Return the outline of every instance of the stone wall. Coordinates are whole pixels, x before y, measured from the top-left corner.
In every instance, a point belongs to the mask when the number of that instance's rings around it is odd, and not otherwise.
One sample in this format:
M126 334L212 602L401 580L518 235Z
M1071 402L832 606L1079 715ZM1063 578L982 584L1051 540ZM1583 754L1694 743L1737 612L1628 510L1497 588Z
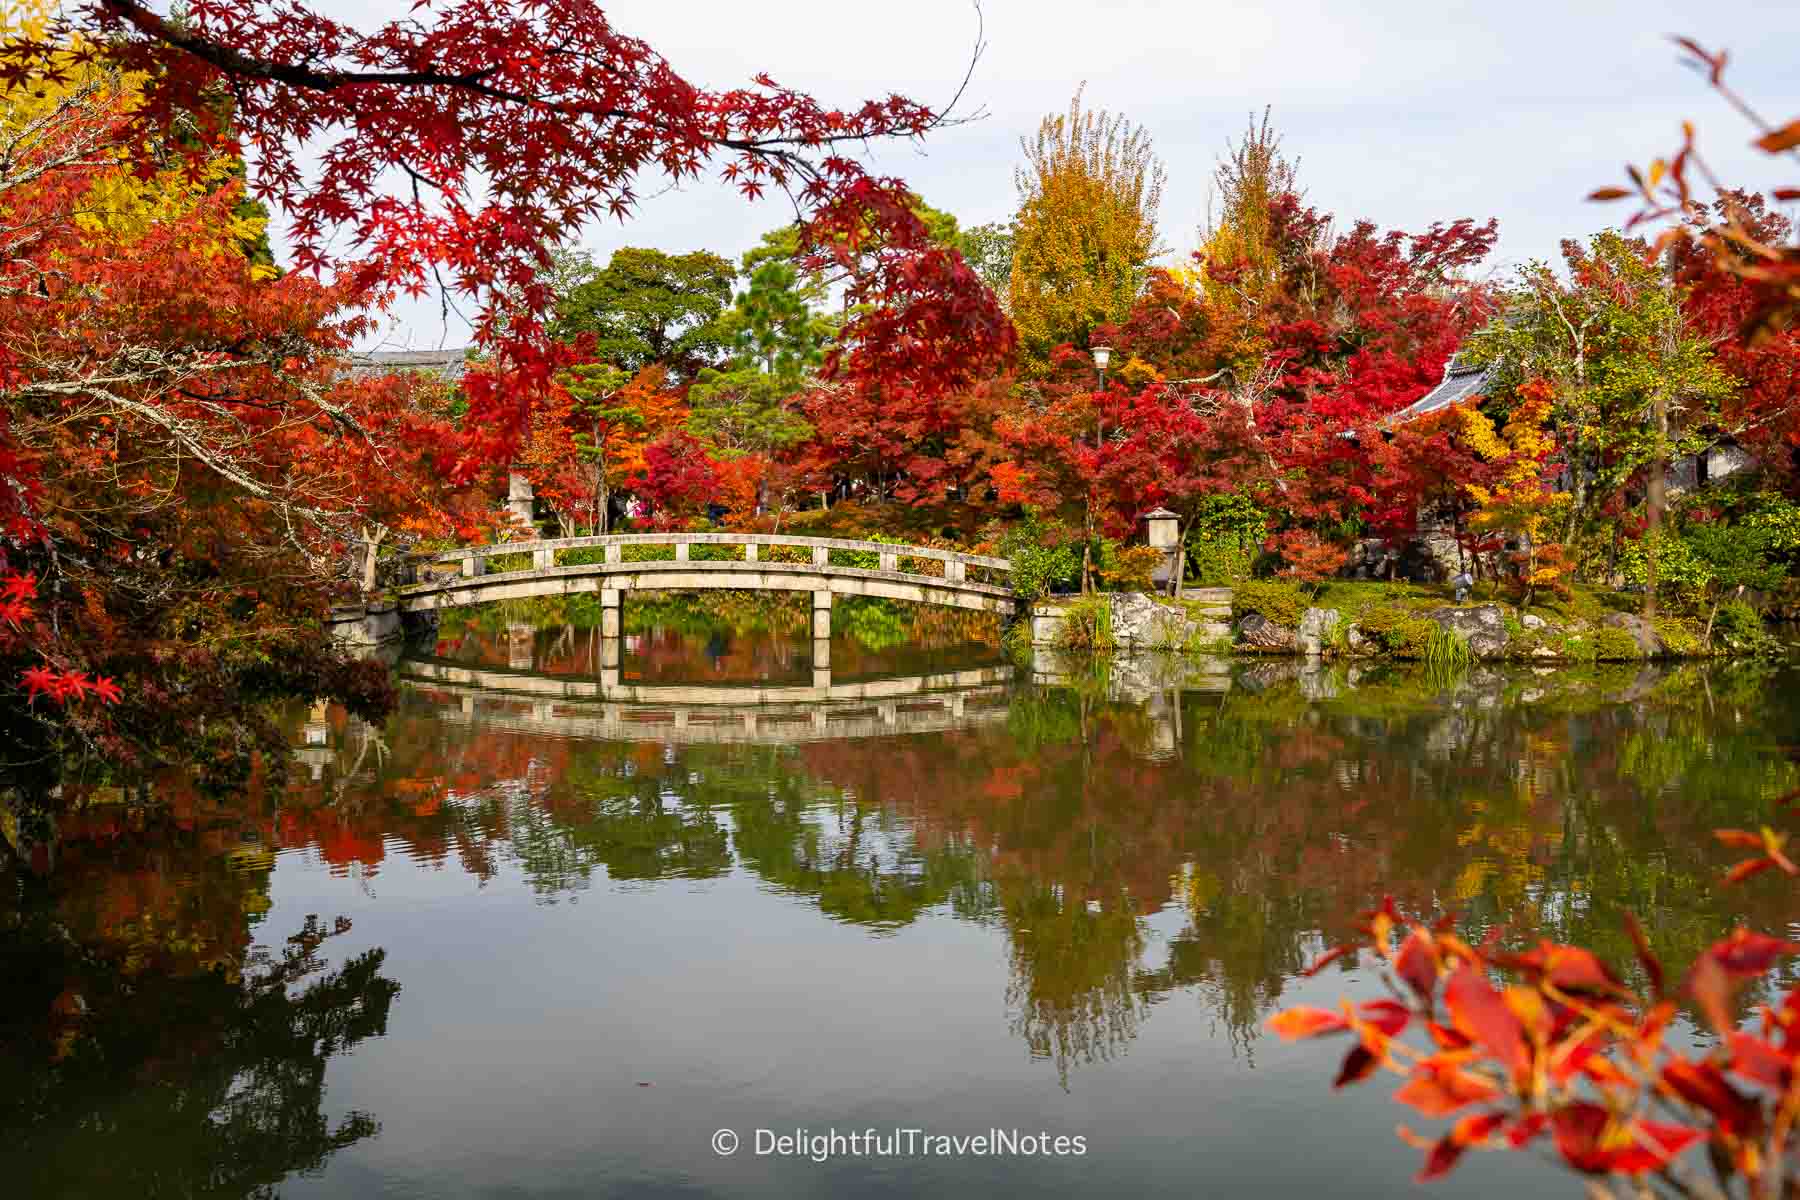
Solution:
M342 644L352 646L377 646L398 642L403 636L401 614L392 602L379 602L365 605L334 606L326 625L334 640Z
M1231 588L1199 588L1186 590L1180 600L1139 593L1103 593L1110 607L1110 622L1114 648L1127 651L1156 650L1193 652L1226 648L1231 640ZM1030 615L1033 646L1052 647L1062 644L1066 609L1076 598L1070 597L1037 602Z

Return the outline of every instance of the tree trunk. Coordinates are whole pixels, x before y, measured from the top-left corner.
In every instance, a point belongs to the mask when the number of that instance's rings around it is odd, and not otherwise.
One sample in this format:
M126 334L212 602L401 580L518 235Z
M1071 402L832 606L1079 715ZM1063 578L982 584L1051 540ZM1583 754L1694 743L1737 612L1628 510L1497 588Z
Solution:
M389 532L385 526L378 524L372 528L366 527L361 531L364 544L364 554L362 576L362 589L366 595L376 590L379 546Z
M1647 480L1646 503L1646 588L1642 614L1644 621L1653 620L1656 614L1659 540L1665 502L1666 480L1665 446L1668 432L1668 405L1666 393L1658 388L1653 404L1653 424L1655 439Z
M1171 596L1177 600L1181 599L1185 575L1185 562L1186 558L1185 543L1186 528L1178 523L1176 544L1172 569Z
M1711 639L1711 631L1714 626L1717 613L1723 602L1723 597L1716 597L1708 618L1703 635L1702 644L1705 649L1710 652L1712 648ZM1733 599L1740 597L1744 590L1744 586L1740 584L1733 593Z

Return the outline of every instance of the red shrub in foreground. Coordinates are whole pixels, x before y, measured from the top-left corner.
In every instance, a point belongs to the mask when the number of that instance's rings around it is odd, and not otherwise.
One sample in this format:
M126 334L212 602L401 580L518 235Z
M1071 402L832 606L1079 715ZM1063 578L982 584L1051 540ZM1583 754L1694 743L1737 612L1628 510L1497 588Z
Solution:
M1680 1196L1725 1196L1741 1185L1751 1197L1794 1195L1800 1179L1792 1167L1800 1147L1800 986L1761 1010L1759 1021L1741 1030L1733 1018L1733 998L1742 987L1800 949L1800 943L1740 928L1706 949L1679 985L1720 1040L1713 1048L1688 1053L1670 1045L1666 1034L1678 1008L1664 971L1634 920L1627 921L1649 991L1640 995L1588 949L1544 941L1524 952L1502 947L1497 932L1477 947L1458 937L1448 916L1429 924L1403 916L1389 899L1360 919L1361 939L1326 952L1306 973L1354 952L1372 952L1391 997L1329 1009L1299 1005L1274 1014L1268 1026L1287 1040L1346 1033L1354 1040L1337 1073L1335 1086L1347 1086L1387 1069L1406 1078L1395 1098L1431 1118L1458 1118L1444 1134L1430 1139L1401 1128L1401 1137L1426 1151L1421 1182L1449 1173L1469 1149L1521 1149L1547 1139L1566 1166L1588 1175L1633 1177L1644 1196L1653 1182ZM1782 849L1783 835L1719 830L1721 841L1762 850L1726 876L1729 884L1770 868L1797 873ZM1697 1175L1683 1152L1705 1143L1712 1178Z

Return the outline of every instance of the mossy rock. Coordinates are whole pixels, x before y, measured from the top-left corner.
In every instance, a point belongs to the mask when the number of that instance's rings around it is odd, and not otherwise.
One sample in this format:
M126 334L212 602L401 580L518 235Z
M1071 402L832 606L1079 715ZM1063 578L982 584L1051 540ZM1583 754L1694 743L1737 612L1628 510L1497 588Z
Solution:
M1546 623L1535 627L1521 625L1519 631L1509 640L1507 655L1511 660L1528 661L1562 657L1564 636L1559 628Z

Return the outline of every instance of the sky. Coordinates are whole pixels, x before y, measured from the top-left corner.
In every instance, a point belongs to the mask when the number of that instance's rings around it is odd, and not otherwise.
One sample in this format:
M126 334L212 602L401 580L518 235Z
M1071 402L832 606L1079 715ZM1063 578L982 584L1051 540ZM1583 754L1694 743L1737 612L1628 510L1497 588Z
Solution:
M1727 78L1778 123L1800 116L1800 4L1719 0L1706 5L1600 0L1436 0L1123 0L983 0L979 17L972 0L909 0L897 5L846 4L843 0L631 0L605 6L614 26L650 41L690 82L715 88L743 84L760 71L842 106L894 91L937 107L955 95L979 35L986 44L957 112L976 119L934 133L926 142L876 145L866 155L873 170L904 177L925 200L969 225L1008 218L1017 206L1012 170L1022 157L1019 143L1047 113L1065 111L1073 90L1085 79L1087 104L1121 113L1148 130L1168 170L1159 223L1174 258L1194 249L1216 159L1266 105L1311 204L1336 215L1340 229L1358 218L1409 231L1462 217L1499 219L1499 246L1487 269L1500 278L1527 260L1555 258L1560 239L1594 233L1629 210L1583 199L1596 186L1623 181L1623 166L1674 150L1683 118L1697 123L1703 152L1722 177L1757 189L1800 183L1800 168L1751 151L1749 127L1698 76L1681 66L1667 35L1677 32L1734 52ZM621 246L711 250L734 258L792 215L782 200L747 203L714 178L667 190L662 179L644 178L641 204L627 224L607 220L583 231L579 242L601 261ZM468 326L429 299L397 309L369 345L392 349L460 346ZM326 0L326 11L367 28L403 10L394 0Z

